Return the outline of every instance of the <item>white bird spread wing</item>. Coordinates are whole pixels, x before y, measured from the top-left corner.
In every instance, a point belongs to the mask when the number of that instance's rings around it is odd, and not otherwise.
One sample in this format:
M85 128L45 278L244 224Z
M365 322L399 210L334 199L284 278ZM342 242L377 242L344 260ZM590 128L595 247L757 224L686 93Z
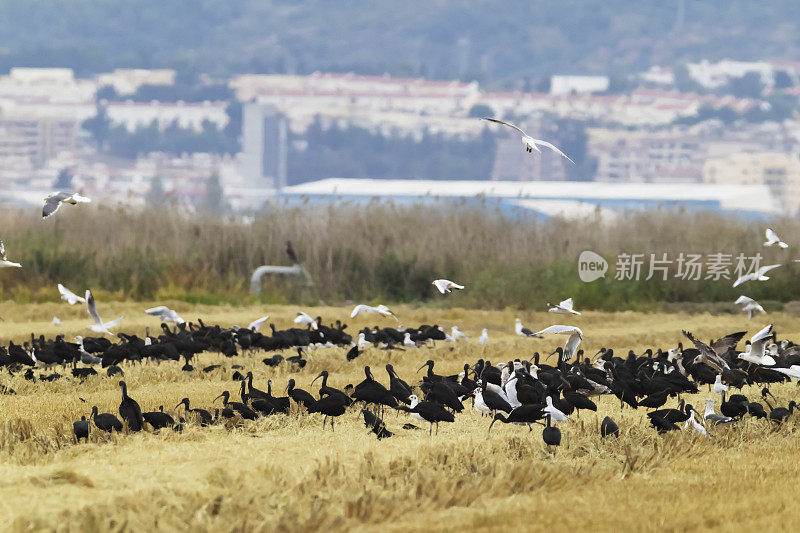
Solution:
M145 310L145 313L150 315L157 316L163 319L170 316L170 309L165 306L158 306Z
M302 324L306 324L311 326L315 330L319 328L315 320L311 316L306 313L301 311L297 313L297 317L294 320L295 323Z
M365 312L372 308L368 306L363 304L358 304L360 305L356 305L351 313L350 318L354 318L359 314L363 312Z
M123 318L124 320L124 315L112 321L103 324L103 326L107 329L111 329L109 328L116 327L120 323Z
M6 256L5 246L2 240L0 240L0 256L2 256L2 260L6 260L7 259Z
M96 304L91 291L87 289L86 293L85 298L87 305L87 309L95 325L100 326L104 326L101 317L100 317L96 308Z
M250 323L246 328L252 331L257 332L264 323L265 322L269 319L269 315L260 318Z
M751 298L741 295L734 303L737 305L739 305L755 303L755 301Z
M386 306L382 304L378 306L375 309L378 313L384 316L392 316L395 320L399 322L399 320L393 312Z
M58 192L45 198L45 201L42 212L42 218L44 219L48 218L54 214L59 208L62 202L71 196L69 193L63 192Z
M771 336L773 326L774 325L770 324L765 327L754 335L751 339L751 345L758 343L764 341ZM751 350L753 349L751 346Z
M757 274L759 278L771 270L772 270L781 266L781 264L776 264L772 265L769 265L760 267L757 272Z
M488 117L482 117L481 119L504 125L512 128L521 133L522 135L527 136L527 133L517 126L513 124L496 119Z
M574 161L565 154L558 148L554 145L546 141L541 140L537 139L534 139L534 143L543 146L552 150L559 154L568 160L575 165Z
M67 301L71 305L79 302L84 303L86 302L85 298L79 296L68 289L61 284L58 284L58 289L63 299Z
M778 244L782 248L788 248L788 244L780 240L780 239L777 235L771 228L766 228L765 235L767 239L763 246L770 246L774 244Z
M553 325L535 333L538 335L551 334L571 334L576 333L582 336L582 332L579 328L575 326L557 325Z

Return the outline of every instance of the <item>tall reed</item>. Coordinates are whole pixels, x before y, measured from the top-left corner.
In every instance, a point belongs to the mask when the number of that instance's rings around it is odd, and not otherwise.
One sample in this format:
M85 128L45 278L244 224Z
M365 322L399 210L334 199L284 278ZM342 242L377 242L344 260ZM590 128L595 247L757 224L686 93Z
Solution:
M676 265L672 264L668 280L613 280L616 258L619 253L668 254L674 260L679 253L763 254L762 264L786 262L769 283L752 282L742 287L749 297L780 301L790 301L800 288L791 258L794 247L784 250L763 247L763 231L768 223L790 244L800 228L800 222L790 219L760 221L716 213L664 208L626 213L611 221L594 215L576 221L503 212L485 202L471 203L434 199L419 205L400 205L386 202L288 205L277 203L251 217L220 217L190 214L174 206L143 209L97 205L64 208L54 218L43 221L33 212L6 212L0 215L0 235L6 243L9 258L23 263L23 268L0 270L1 297L22 302L56 300L55 285L60 282L79 292L85 287L114 293L116 297L140 300L169 299L202 303L267 301L281 303L298 301L302 293L291 279L266 279L261 297L249 297L249 276L259 264L290 264L284 250L289 239L318 287L311 297L331 303L349 300L397 302L431 301L476 307L540 307L544 302L574 296L583 308L644 308L660 302L693 301L700 302L733 301L743 290L731 288L731 280L685 280L675 277ZM582 250L596 251L610 263L606 278L589 283L579 281L577 259ZM440 276L468 285L466 290L442 299L430 283Z

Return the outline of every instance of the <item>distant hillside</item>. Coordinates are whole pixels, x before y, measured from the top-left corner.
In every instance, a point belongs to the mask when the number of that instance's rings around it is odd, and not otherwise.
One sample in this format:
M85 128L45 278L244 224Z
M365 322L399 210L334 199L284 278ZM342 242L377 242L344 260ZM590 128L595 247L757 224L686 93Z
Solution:
M117 67L176 67L188 78L200 72L223 75L239 72L311 72L316 70L471 79L496 87L531 87L550 74L562 72L593 72L624 73L650 66L703 58L761 59L768 58L800 59L800 3L793 0L705 2L675 0L493 1L418 0L357 2L346 0L314 0L303 2L283 0L169 0L0 0L0 71L13 66L71 66L84 75Z

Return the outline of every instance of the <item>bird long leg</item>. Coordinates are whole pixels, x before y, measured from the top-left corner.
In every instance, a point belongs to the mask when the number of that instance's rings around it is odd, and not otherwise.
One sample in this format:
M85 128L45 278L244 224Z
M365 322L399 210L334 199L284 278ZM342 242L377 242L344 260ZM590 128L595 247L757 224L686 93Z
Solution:
M438 421L436 424L436 434L438 437Z
M429 429L429 436L433 435L432 434L433 423L428 423L430 424Z
M326 423L327 419L327 416L324 416L323 425L323 431L325 428Z
M332 416L331 425L332 431L335 431L334 426L334 422L335 418L333 417Z

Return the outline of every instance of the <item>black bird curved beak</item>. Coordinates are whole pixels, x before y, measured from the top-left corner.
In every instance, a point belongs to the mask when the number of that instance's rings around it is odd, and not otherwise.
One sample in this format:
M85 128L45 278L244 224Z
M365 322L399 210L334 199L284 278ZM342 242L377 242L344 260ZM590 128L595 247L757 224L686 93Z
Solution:
M313 384L318 379L324 375L321 373L310 383Z
M182 405L183 405L183 402L180 402L180 403L176 405L174 409L178 410L177 409Z
M427 366L428 366L428 363L427 362L421 366L417 371L417 373Z
M496 422L497 418L494 418L490 424L489 428L487 433L490 433L493 425Z
M212 403L213 403L218 399L223 397L224 395L225 394L221 394L213 400L212 399Z
M545 361L550 360L548 359L557 353L557 350L548 355L545 359Z

